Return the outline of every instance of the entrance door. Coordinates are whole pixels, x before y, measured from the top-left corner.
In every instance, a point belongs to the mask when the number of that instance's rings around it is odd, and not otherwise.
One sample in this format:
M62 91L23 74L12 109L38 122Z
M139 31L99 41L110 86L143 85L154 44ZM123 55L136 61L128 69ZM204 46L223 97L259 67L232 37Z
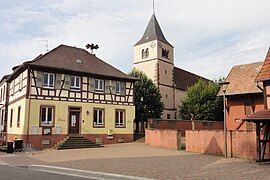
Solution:
M70 111L69 116L69 134L79 134L79 126L80 112L74 112Z

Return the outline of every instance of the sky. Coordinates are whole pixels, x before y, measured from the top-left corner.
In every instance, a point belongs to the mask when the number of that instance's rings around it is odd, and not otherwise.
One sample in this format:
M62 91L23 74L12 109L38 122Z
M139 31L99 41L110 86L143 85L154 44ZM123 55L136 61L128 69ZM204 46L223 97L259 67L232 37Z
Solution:
M130 72L133 66L133 46L141 37L152 14L152 0L53 0L0 0L0 76L12 72L12 67L33 59L40 54L47 53L47 41L49 51L61 44L84 48L87 43L98 44L100 48L94 53L100 58L124 72ZM264 0L171 0L155 0L155 14L166 38L174 47L174 60L175 66L210 79L216 79L226 76L234 65L260 61L264 60L270 44L270 0Z

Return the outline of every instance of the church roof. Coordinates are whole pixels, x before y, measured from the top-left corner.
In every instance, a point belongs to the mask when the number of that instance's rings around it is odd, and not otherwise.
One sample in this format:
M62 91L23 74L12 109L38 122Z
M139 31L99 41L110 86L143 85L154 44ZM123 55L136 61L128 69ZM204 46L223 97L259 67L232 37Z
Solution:
M184 90L186 91L189 87L193 86L194 84L198 82L199 78L200 79L207 81L211 81L207 79L192 73L184 70L177 67L174 67L174 83L177 89Z
M171 46L172 46L166 39L157 20L155 14L153 14L148 24L142 37L134 46L146 43L154 40L158 40Z
M261 81L270 80L270 47L269 49L265 59L264 63L259 73L256 78L257 83L259 81Z

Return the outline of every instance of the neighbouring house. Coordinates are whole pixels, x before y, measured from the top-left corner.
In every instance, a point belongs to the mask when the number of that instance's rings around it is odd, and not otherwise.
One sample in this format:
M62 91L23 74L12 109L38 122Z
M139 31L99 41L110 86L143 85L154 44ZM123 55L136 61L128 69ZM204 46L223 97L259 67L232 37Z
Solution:
M244 122L243 120L245 117L258 111L264 109L264 102L262 89L262 84L256 84L255 79L262 67L263 62L256 62L254 63L239 65L234 66L229 73L225 81L231 83L227 86L225 95L227 101L226 104L226 114L227 126L228 130L254 130L255 127L253 123L249 122ZM224 96L221 88L217 96Z
M43 148L50 147L67 137L70 134L79 134L91 141L98 142L107 143L128 142L133 141L133 123L135 116L135 110L133 96L133 85L136 80L135 78L127 75L108 64L87 51L83 49L61 45L43 55L38 56L34 60L25 62L21 65L14 67L13 72L6 81L9 85L7 127L7 140L11 141L16 138L22 139L38 148Z
M7 118L7 114L8 100L8 85L6 80L8 79L9 75L5 75L0 81L0 142L2 142L6 141L6 127L7 121L6 123Z
M142 37L134 46L134 68L141 70L153 81L160 91L165 107L164 113L162 116L163 119L174 119L179 118L179 105L181 105L181 101L186 97L187 88L193 85L200 79L207 80L202 77L174 66L174 48L166 39L154 14L153 14L148 24Z

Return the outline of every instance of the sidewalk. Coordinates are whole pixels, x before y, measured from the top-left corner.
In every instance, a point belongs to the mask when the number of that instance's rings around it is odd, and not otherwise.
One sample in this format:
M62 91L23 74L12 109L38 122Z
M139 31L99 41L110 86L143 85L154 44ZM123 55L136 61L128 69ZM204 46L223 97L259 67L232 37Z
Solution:
M120 174L131 176L159 179L177 179L181 178L188 179L204 178L217 179L270 179L270 164L262 165L244 160L238 159L225 159L219 156L204 155L185 152L151 147L141 143L129 143L127 144L123 144L107 145L102 148L87 149L67 150L60 151L51 149L45 150L37 154L32 155L20 154L18 155L0 154L0 163L3 163L15 166L27 167L28 165L35 164L64 167L90 171L94 171L107 173Z

